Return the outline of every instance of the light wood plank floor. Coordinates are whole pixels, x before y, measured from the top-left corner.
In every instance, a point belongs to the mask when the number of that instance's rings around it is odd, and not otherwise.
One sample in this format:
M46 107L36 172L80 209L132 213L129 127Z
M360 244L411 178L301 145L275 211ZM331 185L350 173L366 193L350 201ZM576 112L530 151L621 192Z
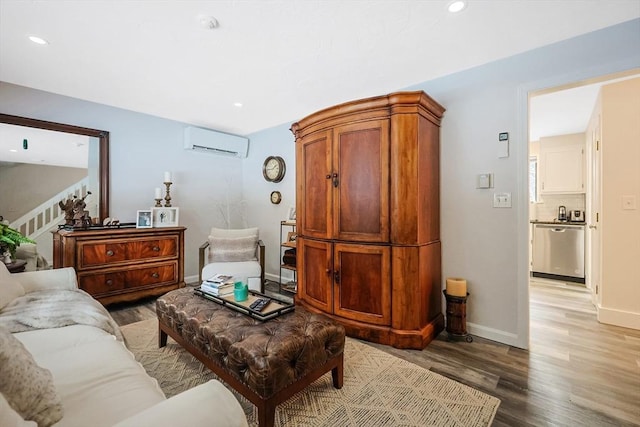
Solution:
M561 287L533 282L530 288L531 349L527 351L476 337L472 343L448 341L444 332L424 350L401 350L374 344L377 348L502 399L493 426L640 426L640 331L606 325L598 323L587 293L571 286ZM155 317L154 299L136 303L109 307L110 312L120 325Z

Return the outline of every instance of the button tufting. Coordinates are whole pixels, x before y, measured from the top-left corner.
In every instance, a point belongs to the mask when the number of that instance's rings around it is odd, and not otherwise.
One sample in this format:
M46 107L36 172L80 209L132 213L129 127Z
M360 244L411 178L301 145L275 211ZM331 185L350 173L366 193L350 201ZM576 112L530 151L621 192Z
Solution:
M278 393L307 374L311 370L317 370L329 359L341 353L344 345L344 328L318 315L312 315L302 307L290 314L265 323L206 301L201 301L190 292L178 289L159 299L157 305L159 317L164 324L169 326L183 338L190 343L219 370L234 376L261 396L270 396ZM186 321L182 332L182 321Z

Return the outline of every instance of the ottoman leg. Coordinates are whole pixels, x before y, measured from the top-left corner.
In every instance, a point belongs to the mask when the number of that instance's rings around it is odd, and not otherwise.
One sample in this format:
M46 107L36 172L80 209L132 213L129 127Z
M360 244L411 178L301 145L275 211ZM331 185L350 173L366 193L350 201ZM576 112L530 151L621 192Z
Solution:
M166 346L167 342L167 334L159 325L159 329L158 344L159 348L162 348Z
M331 371L334 388L341 389L343 385L343 366L344 352L340 357L336 367L334 367Z
M258 411L258 423L259 427L274 427L276 405L272 402L267 401L260 405L257 405Z

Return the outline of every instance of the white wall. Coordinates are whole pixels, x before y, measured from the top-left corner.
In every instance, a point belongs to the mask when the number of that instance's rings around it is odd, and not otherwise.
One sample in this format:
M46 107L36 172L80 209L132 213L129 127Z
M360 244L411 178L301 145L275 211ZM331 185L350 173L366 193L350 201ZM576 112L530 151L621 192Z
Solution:
M640 246L640 78L604 85L601 90L602 126L602 211L601 229L602 243L602 285L601 305L598 312L599 321L640 329ZM635 198L635 209L625 209L623 203L624 196Z
M471 333L521 347L528 347L528 202L527 93L640 66L640 19L626 23L411 87L424 90L446 108L441 131L441 205L443 256L443 277L462 276L469 280L468 328ZM246 204L246 224L259 226L268 251L267 273L277 275L279 222L294 203L294 147L289 125L309 112L303 112L288 123L250 135L249 157L243 161L182 151L181 136L183 124L39 92L38 96L24 102L7 100L1 85L0 111L111 131L112 214L132 221L137 208L148 206L165 170L171 170L177 178L173 191L175 206L181 206L181 224L187 225L186 274L197 274L197 247L211 225L222 222L214 201L227 193L242 196ZM267 155L280 155L287 160L288 173L280 184L268 184L261 175L262 162ZM497 157L498 132L510 132L512 155L504 160ZM513 209L492 209L492 193L511 192ZM475 175L488 172L495 173L495 189L475 190ZM276 207L269 202L269 194L274 188L283 192L283 202ZM428 44L415 53L428 55ZM221 177L230 177L229 186Z

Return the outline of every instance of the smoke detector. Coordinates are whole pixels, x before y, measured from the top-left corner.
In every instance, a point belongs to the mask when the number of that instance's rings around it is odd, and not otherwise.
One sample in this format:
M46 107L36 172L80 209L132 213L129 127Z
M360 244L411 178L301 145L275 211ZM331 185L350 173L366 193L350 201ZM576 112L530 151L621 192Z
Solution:
M212 30L218 27L219 25L218 21L212 16L204 15L199 15L198 18L199 23L202 28L208 30Z

